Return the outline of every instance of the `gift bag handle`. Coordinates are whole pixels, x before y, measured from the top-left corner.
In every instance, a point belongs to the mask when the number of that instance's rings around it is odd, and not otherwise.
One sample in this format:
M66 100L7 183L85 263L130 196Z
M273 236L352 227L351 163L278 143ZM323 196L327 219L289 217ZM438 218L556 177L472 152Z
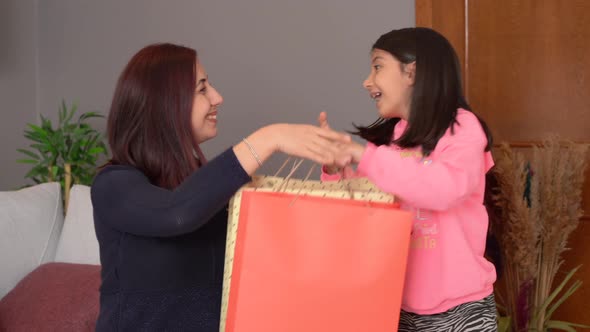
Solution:
M304 161L304 159L296 159L294 162L292 167L290 171L280 184L278 186L276 191L281 192L296 171L297 171ZM277 178L285 168L292 158L288 157L282 165L274 175ZM310 177L314 170L317 165L313 163L306 175L303 181L307 181ZM354 199L354 192L351 187L349 182L346 181L345 184L348 191L351 199ZM303 186L301 186L296 194L294 201L300 196Z

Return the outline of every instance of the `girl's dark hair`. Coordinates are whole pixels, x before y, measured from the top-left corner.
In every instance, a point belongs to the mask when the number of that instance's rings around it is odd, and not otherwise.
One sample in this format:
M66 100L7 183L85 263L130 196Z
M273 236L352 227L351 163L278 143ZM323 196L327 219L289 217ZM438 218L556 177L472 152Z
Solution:
M404 133L397 139L392 141L393 129L400 118L385 119L381 118L367 127L354 125L357 130L353 133L377 145L388 145L392 143L402 148L411 148L420 146L424 155L429 155L449 127L454 130L458 107L470 111L472 110L463 96L459 60L453 48L446 38L434 30L427 28L417 27L390 31L379 38L371 48L387 51L404 65L416 61L416 73L409 113L408 125ZM488 139L488 143L485 150L489 151L492 146L492 136L487 124L475 113Z
M194 142L191 124L191 116L196 83L197 52L191 48L170 44L154 44L144 48L134 55L124 69L118 81L114 94L107 124L108 139L112 155L110 164L129 165L141 170L155 185L168 189L173 189L178 185L199 166L199 161L194 157L194 152L202 156L198 145Z

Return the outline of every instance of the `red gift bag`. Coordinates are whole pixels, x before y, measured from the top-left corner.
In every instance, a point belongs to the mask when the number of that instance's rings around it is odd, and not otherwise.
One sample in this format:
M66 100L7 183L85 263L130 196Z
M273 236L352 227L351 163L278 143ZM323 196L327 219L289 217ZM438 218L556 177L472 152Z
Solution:
M310 332L315 331L362 332L397 331L412 221L411 213L399 210L397 204L381 203L263 191L242 190L241 202L225 324L225 332Z

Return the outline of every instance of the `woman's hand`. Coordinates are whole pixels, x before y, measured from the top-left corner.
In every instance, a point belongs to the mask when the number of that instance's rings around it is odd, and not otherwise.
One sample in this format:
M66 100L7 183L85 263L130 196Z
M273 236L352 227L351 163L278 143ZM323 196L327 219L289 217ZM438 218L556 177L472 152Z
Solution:
M277 144L277 150L290 155L311 160L321 164L332 164L336 162L336 157L341 154L340 144L347 144L352 141L349 135L336 132L328 128L322 128L310 125L284 124L279 124L272 127Z
M274 124L260 129L253 133L246 139L248 143L242 141L234 147L234 151L240 163L246 172L251 175L260 167L263 162L269 158L272 153L279 151L300 158L308 159L321 164L335 164L337 157L342 158L342 150L339 144L346 144L352 141L349 135L336 132L328 128L322 128L310 125L290 124Z

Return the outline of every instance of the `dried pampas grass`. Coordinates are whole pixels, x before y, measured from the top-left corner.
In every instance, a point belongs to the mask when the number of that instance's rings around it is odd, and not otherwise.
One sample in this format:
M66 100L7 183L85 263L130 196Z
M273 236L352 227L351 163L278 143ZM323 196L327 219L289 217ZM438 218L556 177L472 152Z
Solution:
M567 248L567 242L570 235L576 228L582 215L581 203L585 169L587 164L589 145L558 140L555 136L546 140L539 146L533 148L533 156L530 168L523 155L504 143L494 153L496 165L492 173L497 183L492 190L492 201L491 228L501 246L504 259L504 276L505 292L502 296L507 313L512 317L513 326L516 330L531 329L543 330L544 313L535 319L534 326L530 326L529 322L533 316L538 316L538 311L551 293L554 279L563 261L561 255Z

